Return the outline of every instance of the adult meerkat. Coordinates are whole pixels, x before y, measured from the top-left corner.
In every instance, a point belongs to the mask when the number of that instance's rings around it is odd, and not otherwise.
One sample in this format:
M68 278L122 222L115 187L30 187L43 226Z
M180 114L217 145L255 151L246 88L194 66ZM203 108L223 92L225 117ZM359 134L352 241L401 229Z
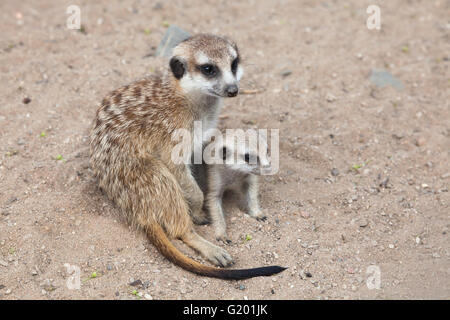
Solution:
M231 243L226 231L226 224L222 204L223 196L226 191L230 191L239 196L241 207L252 217L258 220L265 220L266 216L262 212L260 208L258 196L258 176L268 169L270 165L267 154L267 143L261 135L258 140L254 139L250 139L245 143L235 143L235 137L227 135L225 140L217 140L207 145L205 149L205 153L207 148L219 153L218 158L213 160L218 160L221 162L208 164L204 161L202 164L198 164L193 167L193 173L200 187L204 193L205 199L204 208L208 213L212 221L215 232L216 239L227 243ZM209 155L205 154L205 158Z
M242 72L239 65L239 54L236 44L224 38L211 35L196 35L182 42L174 48L168 69L164 74L137 81L111 92L102 102L93 124L90 147L91 165L100 187L121 210L131 224L144 230L152 243L167 259L187 270L200 275L228 279L243 279L258 276L268 276L285 270L277 266L238 270L230 270L202 265L184 255L170 242L169 238L180 239L215 265L225 267L234 264L231 256L223 249L205 240L195 232L190 214L201 220L202 215L203 195L191 173L190 165L173 163L171 153L176 143L172 138L177 129L189 130L192 135L194 121L202 121L204 132L216 127L222 97L235 97L238 92L238 81Z

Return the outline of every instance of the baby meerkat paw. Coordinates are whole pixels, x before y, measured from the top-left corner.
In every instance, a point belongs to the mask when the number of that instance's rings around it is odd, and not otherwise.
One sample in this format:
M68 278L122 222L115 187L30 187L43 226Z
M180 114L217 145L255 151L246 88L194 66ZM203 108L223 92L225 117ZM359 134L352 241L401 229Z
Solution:
M232 242L225 233L224 235L216 235L216 240L222 242L226 244L231 244Z
M250 212L249 215L259 221L266 221L267 217L262 211L257 211L259 212Z
M202 212L201 214L191 214L193 222L197 225L202 225L209 224L210 222L210 221L206 214Z

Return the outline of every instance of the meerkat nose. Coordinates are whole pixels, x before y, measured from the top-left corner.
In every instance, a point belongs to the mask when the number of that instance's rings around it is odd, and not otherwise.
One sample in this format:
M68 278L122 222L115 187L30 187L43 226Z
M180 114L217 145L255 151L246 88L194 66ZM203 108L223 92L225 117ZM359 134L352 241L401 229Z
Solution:
M231 85L226 88L226 92L229 98L230 97L235 97L238 93L239 90L237 85L233 84L234 85Z

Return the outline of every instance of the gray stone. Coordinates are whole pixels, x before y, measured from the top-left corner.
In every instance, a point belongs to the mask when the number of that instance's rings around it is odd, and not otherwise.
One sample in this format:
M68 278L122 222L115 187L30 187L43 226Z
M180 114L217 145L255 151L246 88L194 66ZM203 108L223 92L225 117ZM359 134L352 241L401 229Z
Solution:
M134 281L133 281L128 284L131 286L136 286L134 287L138 286L142 286L143 284L141 280L139 279Z
M383 88L381 87L391 86L398 90L402 90L404 86L402 82L398 79L394 77L391 73L385 70L381 69L372 69L370 77L370 82L378 87Z
M190 37L190 34L186 31L183 30L176 26L171 25L167 30L163 38L157 48L155 55L157 56L161 56L169 58L171 56L173 48L181 42L186 39Z
M280 74L282 77L286 77L292 74L292 71L289 69L286 69L282 70Z

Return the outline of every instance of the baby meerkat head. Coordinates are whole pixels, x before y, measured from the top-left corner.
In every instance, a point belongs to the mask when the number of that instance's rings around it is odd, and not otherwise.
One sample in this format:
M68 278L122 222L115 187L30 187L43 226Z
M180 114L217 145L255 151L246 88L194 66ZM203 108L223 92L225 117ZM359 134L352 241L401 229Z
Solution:
M173 51L173 55L170 61L170 69L176 79L178 79L181 87L186 93L202 94L219 97L234 97L238 94L239 88L239 81L243 73L243 70L240 64L240 58L238 49L235 43L226 38L207 34L200 34L187 39L176 46Z
M225 139L220 150L224 164L228 169L246 174L252 174L259 175L263 174L266 169L270 167L270 162L268 156L267 142L260 136L258 140L250 139L244 143L236 141L233 139Z

